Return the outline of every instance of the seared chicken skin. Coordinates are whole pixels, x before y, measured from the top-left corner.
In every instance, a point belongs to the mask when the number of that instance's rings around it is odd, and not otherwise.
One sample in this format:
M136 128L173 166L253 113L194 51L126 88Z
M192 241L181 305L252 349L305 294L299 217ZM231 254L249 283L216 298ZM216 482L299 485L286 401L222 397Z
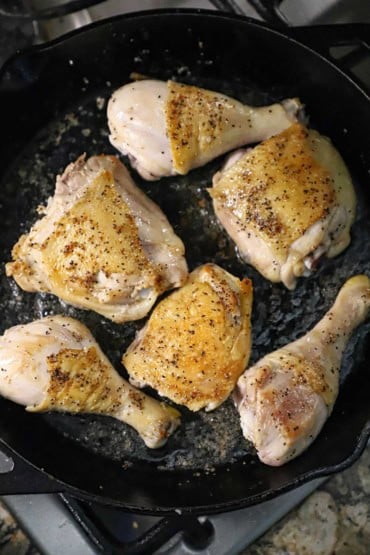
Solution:
M341 289L333 306L314 328L299 339L274 352L270 353L249 369L239 378L234 394L234 399L240 414L242 430L245 437L255 445L260 460L268 465L279 466L294 458L307 448L317 436L332 410L338 393L341 359L348 340L354 329L366 319L370 309L370 279L363 275L350 278Z
M356 199L350 175L341 157L328 138L322 136L316 131L307 129L296 122L286 130L244 153L235 153L222 171L214 175L213 186L210 190L215 211L220 221L237 246L242 257L252 265L265 277L273 282L282 282L290 289L295 288L297 277L309 275L321 256L334 257L346 248L350 242L350 229L355 217Z
M154 180L164 176L186 174L192 169L203 165L220 155L237 147L263 140L287 128L295 119L301 105L297 99L289 99L279 104L256 108L245 105L231 98L219 93L170 81L144 80L125 85L113 93L109 101L107 112L111 144L122 153L129 156L132 164L145 179Z
M6 274L13 277L20 287L29 292L41 291L53 293L66 302L81 308L93 310L118 323L142 318L148 313L159 295L168 289L182 285L187 278L187 266L184 257L184 246L173 230L164 214L145 194L136 187L125 167L114 156L96 156L86 160L82 155L76 162L69 165L61 176L57 177L55 195L48 201L44 217L36 222L29 233L22 236L12 250L13 262L6 264Z
M206 264L192 272L187 283L158 304L145 327L140 331L122 359L134 384L140 387L147 384L156 389L160 394L194 411L204 408L209 411L214 409L226 399L232 391L237 379L248 363L251 345L251 324L252 286L248 278L241 281L214 264Z
M86 327L76 320L62 316L52 316L24 325L13 326L0 337L0 394L16 403L26 406L26 410L33 412L56 411L75 413L91 413L111 416L132 426L139 434L148 447L157 448L164 444L169 436L179 424L179 415L175 410L137 390L119 376L103 353Z

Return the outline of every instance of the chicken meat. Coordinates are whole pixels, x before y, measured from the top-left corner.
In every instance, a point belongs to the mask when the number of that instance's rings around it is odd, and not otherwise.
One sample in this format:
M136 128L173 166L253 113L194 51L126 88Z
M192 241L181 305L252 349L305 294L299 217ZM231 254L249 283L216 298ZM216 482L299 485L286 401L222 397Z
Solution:
M117 373L99 347L88 329L77 320L59 315L47 317L28 324L15 326L7 330L0 338L0 394L14 402L25 406L27 410L33 412L60 411L72 413L92 413L113 417L133 427L139 434L148 447L157 448L164 444L169 436L179 426L179 415L176 410L135 389Z
M171 81L165 82L157 80L143 80L125 85L115 91L109 101L107 111L111 144L122 153L129 156L133 166L145 179L154 180L164 176L186 174L192 169L203 165L221 154L244 145L263 140L285 129L294 121L302 107L298 99L288 99L280 103L262 107L252 107L219 93Z
M296 122L286 130L245 152L234 153L223 169L214 176L213 187L209 190L217 217L237 246L242 257L259 271L264 277L273 282L281 282L290 289L294 289L298 276L307 276L312 272L323 255L330 258L336 256L350 244L350 229L355 217L356 198L350 174L342 158L329 139Z
M251 348L251 325L252 285L249 279L239 280L215 264L205 264L192 272L186 284L163 300L157 305L145 327L141 330L123 357L122 361L130 376L130 382L139 387L150 385L162 395L194 411L204 408L208 411L215 409L227 398L233 389L238 378L248 362Z
M348 280L341 289L332 307L313 329L297 340L267 355L246 371L239 379L234 394L234 400L240 414L241 425L244 436L254 444L260 460L268 465L279 466L299 455L314 441L332 411L338 393L340 368L343 351L353 330L365 320L370 310L370 280L367 276L359 275Z
M44 216L36 222L28 234L22 235L12 251L13 262L6 264L6 274L14 278L20 287L29 292L51 292L66 302L81 308L93 310L118 323L142 318L147 314L160 294L171 288L181 286L187 278L187 269L182 241L177 237L167 219L158 206L136 187L127 170L117 158L103 155L91 157L86 161L84 155L67 167L62 175L57 177L55 193L46 206Z

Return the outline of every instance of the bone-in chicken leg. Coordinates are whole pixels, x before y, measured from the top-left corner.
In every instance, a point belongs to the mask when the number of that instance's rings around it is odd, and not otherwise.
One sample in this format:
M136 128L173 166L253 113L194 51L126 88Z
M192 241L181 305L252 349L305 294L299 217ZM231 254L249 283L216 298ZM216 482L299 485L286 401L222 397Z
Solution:
M62 316L51 316L28 324L15 326L7 330L0 338L0 395L24 406L31 412L58 411L77 413L92 413L110 416L129 424L138 432L147 446L153 448L161 447L179 424L179 420L177 411L137 390L120 377L102 352L87 328L76 320Z
M279 104L257 108L251 107L219 93L170 81L145 80L125 85L113 93L108 105L108 122L110 130L110 141L120 152L129 156L132 164L145 179L154 180L164 176L187 173L193 168L201 166L220 155L237 147L263 140L289 127L295 120L301 105L297 99L289 99Z
M350 278L341 289L333 306L311 331L292 343L264 357L239 378L234 394L234 400L240 414L242 430L245 437L254 443L261 461L269 465L278 466L294 458L309 446L319 433L331 412L338 393L341 358L351 333L368 315L370 308L370 279L363 275Z

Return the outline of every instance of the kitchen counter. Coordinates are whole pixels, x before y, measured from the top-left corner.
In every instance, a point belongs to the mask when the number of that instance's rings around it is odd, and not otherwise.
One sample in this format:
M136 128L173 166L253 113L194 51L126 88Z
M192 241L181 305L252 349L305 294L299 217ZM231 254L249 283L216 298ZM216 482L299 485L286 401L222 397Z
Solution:
M370 555L370 446L368 446L357 463L347 470L332 477L302 503L300 507L293 511L250 548L245 551L242 555Z
M19 528L17 524L0 501L0 555L38 555L37 551L30 543L30 542L23 532Z

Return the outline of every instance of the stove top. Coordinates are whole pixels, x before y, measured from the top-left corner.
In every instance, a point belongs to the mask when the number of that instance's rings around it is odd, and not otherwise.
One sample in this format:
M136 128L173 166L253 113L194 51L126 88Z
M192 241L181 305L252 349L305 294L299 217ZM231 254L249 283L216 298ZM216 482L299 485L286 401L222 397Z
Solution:
M180 514L176 517L165 519L128 513L120 510L78 501L61 495L22 495L4 496L2 499L29 535L40 553L56 555L87 555L99 553L144 553L174 555L231 555L240 553L322 483L320 478L279 497L253 507L220 515L185 518ZM60 0L26 0L17 2L3 1L0 10L0 63L18 49L36 42L47 41L70 30L119 13L138 10L138 2L131 0L109 0L97 2L93 0L74 0L73 5L84 8L61 17L45 17L45 9L52 10L64 3ZM368 2L360 0L313 0L309 2L298 2L294 0L283 0L279 8L283 19L293 25L306 25L370 21L370 8ZM257 0L234 0L230 2L144 0L140 2L140 9L178 7L215 9L216 5L230 8L261 20L263 12L259 7L264 3ZM359 55L356 47L345 47L331 53L349 65L359 78L370 88L370 59ZM12 472L12 461L8 457L0 458L0 472ZM151 538L153 530L160 531L161 544Z
M67 498L62 495L22 495L4 496L2 499L41 553L47 555L95 555L102 553L169 555L238 555L316 489L325 479L318 479L269 501L249 508L213 516L195 518L185 525L185 531L179 531L158 547L153 543L146 543L148 533L154 528L162 525L161 518L127 513L122 511L99 505L92 505ZM166 538L166 530L164 525L162 537ZM195 530L198 522L200 530ZM184 527L179 523L180 528ZM139 540L144 537L144 541Z

